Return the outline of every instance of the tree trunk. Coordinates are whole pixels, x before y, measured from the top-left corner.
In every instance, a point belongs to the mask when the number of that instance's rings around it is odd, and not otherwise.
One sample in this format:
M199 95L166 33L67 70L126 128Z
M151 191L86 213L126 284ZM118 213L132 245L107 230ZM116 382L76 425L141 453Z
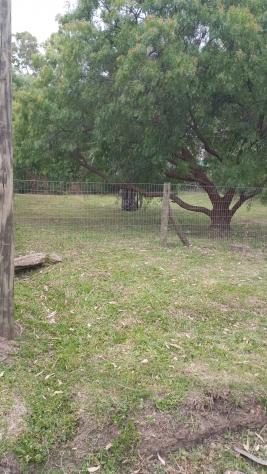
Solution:
M136 192L130 189L122 189L121 192L121 197L122 199L121 204L121 208L123 211L127 211L132 212L130 211L135 211L142 207L142 197Z
M229 207L229 203L224 200L224 198L220 198L219 202L217 202L213 203L213 208L210 215L211 223L211 230L219 233L220 234L226 234L230 232L230 228L231 220L233 216L233 214Z
M13 285L14 263L13 236L13 174L12 151L11 128L11 21L11 0L0 0L0 42L1 46L0 53L0 336L11 339L14 335L13 310Z

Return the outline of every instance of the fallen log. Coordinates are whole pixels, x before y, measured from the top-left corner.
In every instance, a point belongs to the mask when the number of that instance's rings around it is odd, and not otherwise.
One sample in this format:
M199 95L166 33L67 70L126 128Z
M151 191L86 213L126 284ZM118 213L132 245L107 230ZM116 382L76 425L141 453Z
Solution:
M53 264L57 263L62 262L62 257L56 254L51 254L51 255L43 253L32 253L25 256L20 256L14 259L15 272L18 273L27 270L29 270L41 267L48 264Z

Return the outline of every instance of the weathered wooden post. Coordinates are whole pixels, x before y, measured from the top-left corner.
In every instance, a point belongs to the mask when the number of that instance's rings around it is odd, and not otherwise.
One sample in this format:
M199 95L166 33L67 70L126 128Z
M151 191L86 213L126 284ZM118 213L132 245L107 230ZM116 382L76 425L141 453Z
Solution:
M164 183L163 192L162 210L161 219L160 240L161 245L166 246L167 242L169 216L170 200L171 184L169 183Z
M12 146L11 123L11 0L0 0L0 336L10 339L14 337L13 304L13 278L14 272L13 227L13 167Z
M169 211L169 218L171 222L176 233L180 239L184 246L190 247L190 243L187 237L184 233L180 225L177 220L176 221L170 206Z

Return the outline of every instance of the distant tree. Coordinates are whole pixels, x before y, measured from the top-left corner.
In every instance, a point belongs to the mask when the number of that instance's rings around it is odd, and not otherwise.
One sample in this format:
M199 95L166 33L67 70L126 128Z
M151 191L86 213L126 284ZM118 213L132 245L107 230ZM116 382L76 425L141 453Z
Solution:
M266 0L192 0L125 1L105 0L80 0L76 10L62 19L60 32L52 36L46 47L45 59L33 87L20 95L15 129L16 143L16 156L19 163L26 159L34 163L63 167L69 162L73 168L80 166L102 179L135 181L164 180L169 179L175 182L191 182L203 188L211 201L211 208L192 205L173 194L171 199L185 209L208 215L214 228L228 229L233 215L245 202L262 190L267 179L267 85Z
M22 74L31 74L35 70L34 61L34 57L38 55L39 51L38 43L36 37L30 33L24 30L24 32L20 32L13 35L12 48L12 64L16 72Z

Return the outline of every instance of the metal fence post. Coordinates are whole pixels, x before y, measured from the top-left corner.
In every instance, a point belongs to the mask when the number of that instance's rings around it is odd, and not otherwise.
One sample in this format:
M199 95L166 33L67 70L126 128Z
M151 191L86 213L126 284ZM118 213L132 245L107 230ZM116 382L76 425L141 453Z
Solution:
M163 192L162 210L161 217L161 218L160 241L161 245L166 246L167 242L168 225L169 219L170 198L171 188L171 184L169 183L164 183Z

